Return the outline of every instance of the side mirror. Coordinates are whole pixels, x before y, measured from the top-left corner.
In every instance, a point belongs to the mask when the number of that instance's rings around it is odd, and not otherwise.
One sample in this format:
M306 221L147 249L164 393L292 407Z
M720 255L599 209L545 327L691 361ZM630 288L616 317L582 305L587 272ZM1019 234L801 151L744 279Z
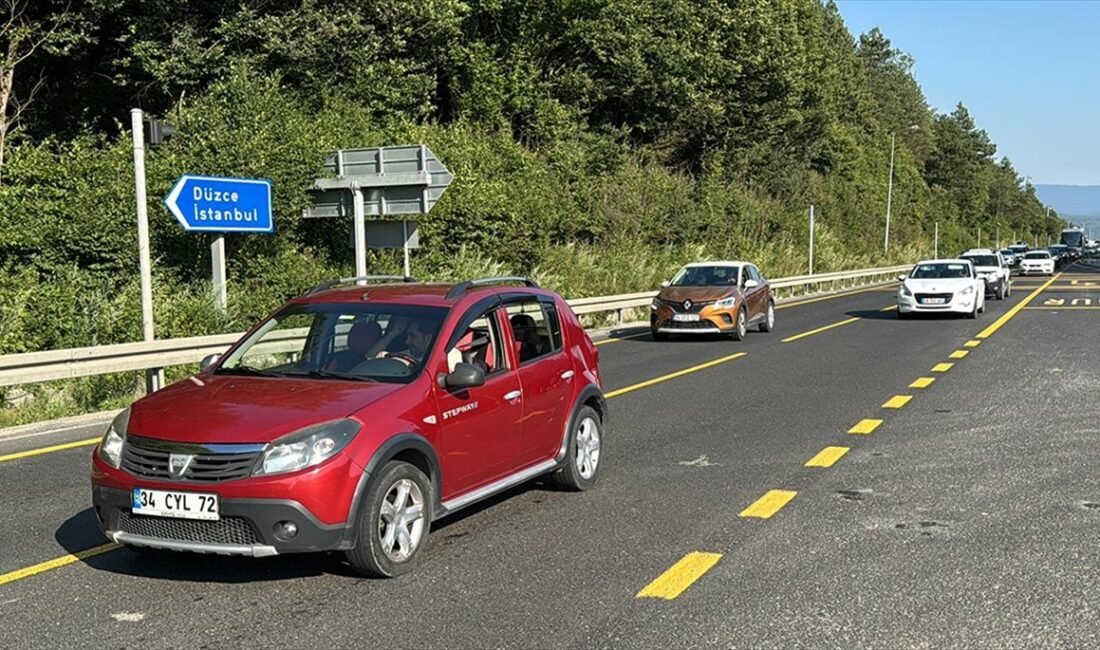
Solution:
M907 275L906 274L902 274L897 277L898 281L903 282L907 279Z
M761 285L757 280L751 279L745 280L744 287L747 289L752 289Z
M464 363L457 363L454 371L444 376L444 382L445 387L453 389L459 389L470 388L484 385L486 378L484 370L475 364Z
M217 353L204 356L200 363L200 370L204 371L208 369L218 362L222 355Z
M659 285L663 288L670 286L670 282L668 281L664 281Z

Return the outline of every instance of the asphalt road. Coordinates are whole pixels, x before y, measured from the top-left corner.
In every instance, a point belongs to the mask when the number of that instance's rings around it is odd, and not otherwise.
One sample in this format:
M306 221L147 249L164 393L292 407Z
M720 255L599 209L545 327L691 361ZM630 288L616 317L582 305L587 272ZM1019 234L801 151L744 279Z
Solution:
M681 340L655 344L646 334L601 345L601 364L612 411L599 486L584 494L558 493L534 482L435 525L418 571L395 581L357 579L336 554L251 560L184 555L152 559L119 548L44 570L41 563L105 544L89 511L88 446L0 462L0 621L0 646L243 647L496 647L1025 646L1094 647L1100 645L1100 616L1094 586L1100 577L1095 531L1100 530L1100 406L1095 399L1100 370L1092 358L1100 337L1100 272L1077 266L1015 310L1046 278L1018 279L1011 299L990 302L979 320L935 318L899 321L891 310L893 289L872 290L781 309L774 334L753 333L746 341ZM99 427L0 441L0 457L96 435ZM804 466L827 446L849 448L831 467ZM864 418L883 421L866 436L847 432ZM632 390L620 390L720 359L718 363ZM900 409L881 407L898 395L913 397ZM936 380L926 388L908 387L921 376ZM770 508L754 503L776 489Z

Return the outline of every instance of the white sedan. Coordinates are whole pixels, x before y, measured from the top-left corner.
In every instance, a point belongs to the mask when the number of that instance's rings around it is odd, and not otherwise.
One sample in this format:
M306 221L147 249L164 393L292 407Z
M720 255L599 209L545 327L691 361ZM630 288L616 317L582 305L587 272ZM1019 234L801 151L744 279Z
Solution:
M985 281L977 276L974 266L969 260L961 259L929 260L919 262L908 275L900 276L897 300L899 318L904 318L914 313L962 313L973 319L985 309Z
M1049 251L1031 251L1025 254L1021 264L1021 274L1025 275L1036 274L1054 275L1056 261Z

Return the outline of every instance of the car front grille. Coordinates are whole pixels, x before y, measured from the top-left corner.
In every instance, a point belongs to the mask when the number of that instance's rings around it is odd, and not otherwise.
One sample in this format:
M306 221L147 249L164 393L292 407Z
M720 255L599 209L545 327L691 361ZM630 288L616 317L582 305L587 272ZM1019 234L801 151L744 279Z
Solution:
M661 328L674 329L694 330L705 329L717 329L711 321L705 320L690 322L685 322L673 321L669 320L661 324Z
M120 512L119 526L122 532L160 539L188 542L215 544L256 545L263 543L248 520L240 517L225 517L217 521L176 519L137 515L124 511Z
M945 302L935 304L949 304L953 296L953 293L916 293L915 296L918 304L924 304L929 300L941 299Z
M662 298L661 302L670 307L677 313L698 313L705 307L714 303L716 301L679 301L663 300ZM690 303L688 307L685 307L685 302Z
M262 445L221 445L217 449L184 443L178 444L134 436L129 436L125 442L122 463L122 469L133 475L146 478L169 481L185 481L209 483L233 480L249 476L262 450ZM177 477L169 472L170 454L184 454L193 456L183 474Z

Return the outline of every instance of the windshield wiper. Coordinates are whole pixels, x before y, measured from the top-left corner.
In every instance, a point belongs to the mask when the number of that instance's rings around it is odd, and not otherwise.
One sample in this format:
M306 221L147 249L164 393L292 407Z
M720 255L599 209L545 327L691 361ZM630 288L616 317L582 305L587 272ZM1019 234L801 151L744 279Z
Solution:
M368 377L357 375L351 373L313 369L305 374L313 378L332 378L356 381L374 382L374 380Z
M233 374L268 377L285 377L287 374L274 371L261 369L250 366L243 365L229 368L222 368L217 371L217 374Z

